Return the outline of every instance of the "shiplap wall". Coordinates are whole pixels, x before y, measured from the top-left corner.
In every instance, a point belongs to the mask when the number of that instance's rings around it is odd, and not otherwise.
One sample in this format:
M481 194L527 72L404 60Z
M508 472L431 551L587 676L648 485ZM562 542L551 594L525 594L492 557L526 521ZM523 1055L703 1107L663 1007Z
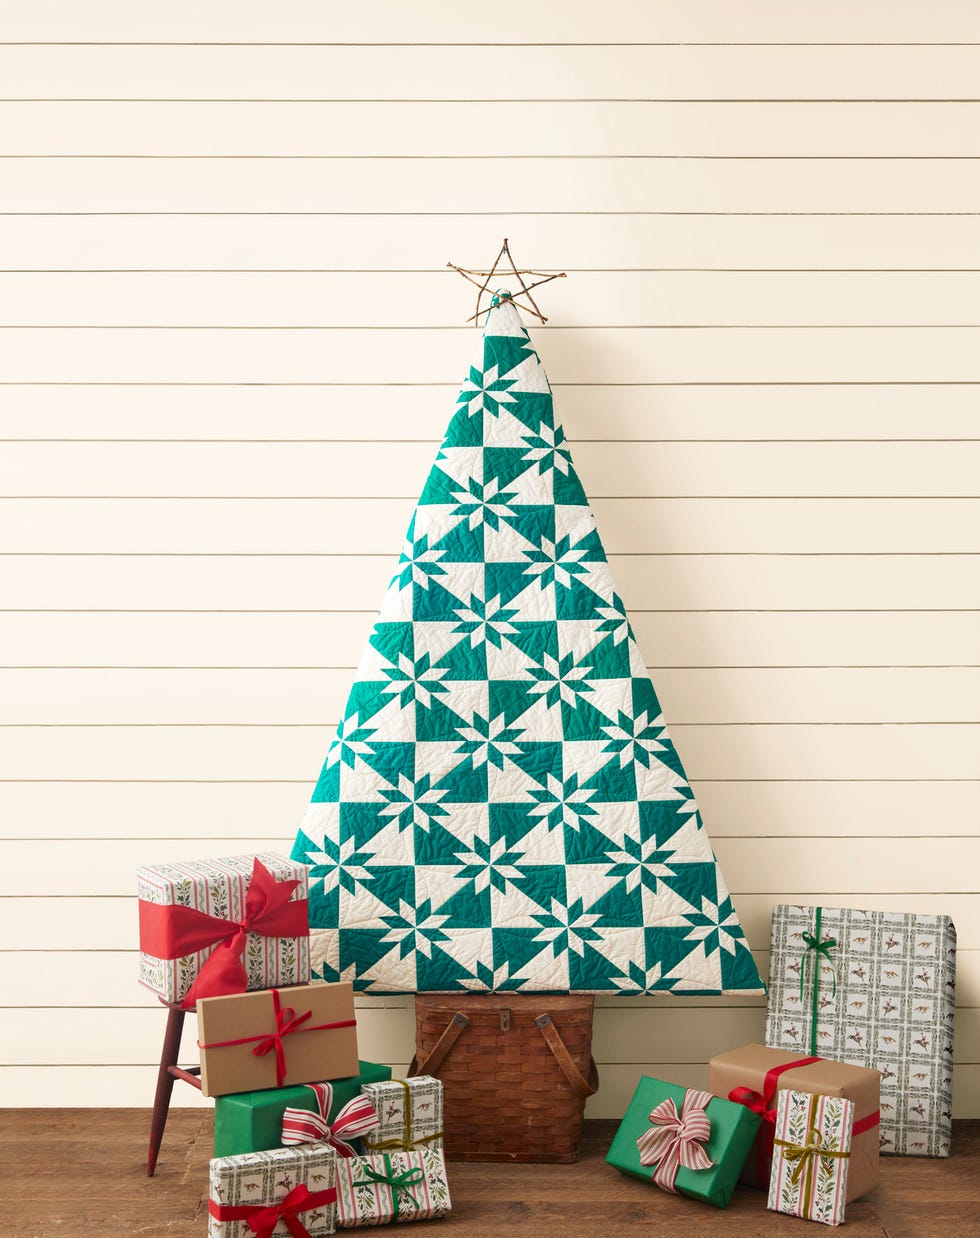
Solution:
M0 640L3 1103L149 1103L163 1014L135 981L134 869L139 862L289 847L473 343L468 290L443 264L483 265L507 234L520 262L570 273L541 293L551 323L534 331L624 596L752 944L764 969L771 904L788 900L953 913L961 933L955 1112L980 1115L980 848L978 844L980 239L980 8L953 0L795 5L755 0L493 3L211 3L39 0L0 8ZM639 1070L697 1083L708 1055L762 1035L762 1002L652 999L600 1004L595 1041L605 1080L590 1112L618 1114ZM375 999L361 1013L363 1055L403 1065L413 1040L409 1004Z

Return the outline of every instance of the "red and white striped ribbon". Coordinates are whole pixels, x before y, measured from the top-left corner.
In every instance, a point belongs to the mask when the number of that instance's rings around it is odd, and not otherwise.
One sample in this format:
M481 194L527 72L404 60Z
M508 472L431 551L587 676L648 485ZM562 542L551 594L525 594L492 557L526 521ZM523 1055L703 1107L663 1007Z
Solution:
M308 1085L317 1099L317 1112L287 1106L283 1114L282 1141L283 1145L294 1145L309 1142L324 1142L333 1147L341 1157L349 1158L359 1154L349 1141L358 1138L381 1125L377 1113L369 1099L363 1095L356 1097L343 1106L331 1123L328 1119L333 1096L332 1083L324 1082Z
M685 1093L680 1116L672 1099L663 1100L648 1116L653 1128L643 1132L637 1140L641 1165L658 1165L652 1181L669 1193L677 1193L674 1183L680 1164L691 1170L707 1169L713 1165L702 1145L708 1141L711 1131L711 1124L705 1110L712 1097L708 1092L689 1089Z

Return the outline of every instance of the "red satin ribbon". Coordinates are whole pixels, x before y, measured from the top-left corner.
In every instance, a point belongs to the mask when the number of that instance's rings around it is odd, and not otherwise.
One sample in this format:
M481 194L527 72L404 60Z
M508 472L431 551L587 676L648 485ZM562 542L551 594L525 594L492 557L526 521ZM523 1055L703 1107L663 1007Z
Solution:
M279 989L272 988L276 1032L269 1034L265 1033L217 1042L198 1043L199 1049L211 1049L234 1046L258 1042L252 1051L255 1056L261 1057L275 1051L277 1087L282 1087L287 1074L283 1038L293 1033L320 1030L330 1030L356 1026L356 1020L352 1019L317 1025L304 1026L312 1016L312 1009L298 1016L292 1007L281 1008Z
M880 1110L876 1110L862 1119L855 1121L853 1126L852 1135L856 1136L865 1132L880 1124Z
M801 1068L822 1060L819 1056L810 1056L791 1061L772 1068L765 1075L762 1094L743 1086L730 1091L728 1099L736 1103L742 1104L760 1116L764 1120L756 1140L756 1160L757 1174L761 1182L766 1182L773 1155L776 1109L774 1103L778 1077L788 1070Z
M335 1187L315 1193L310 1192L305 1184L300 1183L287 1194L279 1203L271 1205L222 1205L210 1199L208 1206L210 1215L220 1221L246 1220L250 1230L259 1238L270 1238L279 1220L283 1221L292 1238L310 1238L309 1231L297 1217L300 1213L335 1202L337 1195Z
M301 937L309 934L308 900L288 901L300 882L296 879L278 880L256 857L246 897L243 920L239 921L212 916L189 907L139 902L140 949L156 958L171 959L181 958L212 946L218 945L205 961L182 1004L182 1009L192 1009L199 998L246 991L247 974L242 961L247 935L253 933L268 937Z

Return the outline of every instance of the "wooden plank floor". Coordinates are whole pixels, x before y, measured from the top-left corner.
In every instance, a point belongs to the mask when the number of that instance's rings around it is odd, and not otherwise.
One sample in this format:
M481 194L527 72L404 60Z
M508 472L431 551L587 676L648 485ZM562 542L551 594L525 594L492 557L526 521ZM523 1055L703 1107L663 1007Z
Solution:
M147 1180L143 1167L149 1114L141 1110L7 1110L0 1114L0 1189L4 1218L0 1233L34 1238L130 1238L134 1235L173 1238L202 1238L207 1229L207 1173L212 1137L212 1115L197 1109L172 1111L156 1176ZM587 1122L583 1159L575 1166L457 1164L449 1166L454 1212L442 1221L421 1224L419 1231L446 1233L446 1238L529 1238L560 1231L563 1238L643 1233L651 1238L744 1238L803 1234L800 1221L766 1212L764 1193L741 1187L726 1212L668 1195L616 1173L603 1159L616 1124L608 1121ZM949 1238L980 1235L980 1121L955 1123L953 1157L944 1161L888 1157L882 1160L882 1183L873 1194L848 1208L846 1233L849 1238Z

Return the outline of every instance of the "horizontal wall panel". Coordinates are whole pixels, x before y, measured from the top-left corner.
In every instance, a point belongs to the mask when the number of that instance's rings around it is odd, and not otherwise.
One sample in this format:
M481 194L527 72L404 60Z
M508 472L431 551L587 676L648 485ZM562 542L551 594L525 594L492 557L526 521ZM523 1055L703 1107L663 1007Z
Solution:
M359 382L369 377L373 383L459 382L474 346L466 329L182 329L15 329L4 330L0 342L0 381L143 382ZM980 381L980 326L936 328L890 327L860 329L764 328L590 329L590 335L567 327L543 328L536 334L543 361L556 383L648 382Z
M111 1092L114 1108L148 1108L153 1094L158 1066L38 1067L0 1067L0 1083L9 1107L62 1107L66 1090L70 1091L75 1107L105 1110L106 1092ZM586 1117L620 1119L633 1094L639 1077L644 1074L674 1082L681 1086L704 1088L707 1083L707 1066L644 1062L628 1066L605 1066L600 1091L587 1102ZM980 1106L980 1066L965 1065L954 1068L954 1118L970 1118ZM212 1103L194 1089L182 1088L175 1096L174 1110L181 1108L203 1109ZM393 1063L396 1075L407 1072L407 1063Z
M0 455L0 493L11 496L145 497L360 497L373 494L414 498L420 494L437 454L433 444L377 443L287 444L35 443L7 443ZM796 495L901 497L980 494L980 439L969 443L582 443L574 451L574 462L587 494L599 497L791 496ZM527 434L527 474L538 474ZM469 497L462 482L459 494Z
M63 1107L65 1094L70 1093L75 1107L105 1110L107 1095L111 1095L113 1108L148 1108L152 1100L158 1066L102 1066L77 1067L69 1066L41 1067L0 1067L0 1084L8 1107ZM674 1082L681 1086L704 1088L707 1084L707 1065L683 1065L660 1062L644 1062L633 1065L604 1066L600 1091L587 1102L586 1115L590 1118L621 1118L635 1090L639 1077L644 1074ZM980 1108L980 1065L954 1066L954 1117L971 1118ZM174 1108L208 1108L211 1103L193 1088L181 1087L174 1097ZM407 1063L391 1063L397 1075L405 1075Z
M918 0L893 3L871 0L857 8L844 0L832 0L816 9L787 8L777 0L747 0L735 10L723 0L692 0L680 7L668 0L623 0L614 7L601 10L583 0L572 0L562 6L559 24L553 5L528 6L520 0L501 0L490 9L448 8L439 0L421 0L408 9L398 0L380 0L369 7L326 8L316 0L282 0L272 12L261 0L212 0L205 10L191 0L178 0L161 10L134 7L124 0L95 0L82 12L66 10L59 0L36 0L35 5L13 12L4 27L7 40L49 42L53 32L63 41L374 43L382 31L387 42L501 43L790 42L882 42L885 32L890 42L980 41L980 16L953 0L940 0L926 8Z
M332 441L427 440L434 451L452 415L466 363L461 349L462 366L454 383L412 386L208 386L142 385L137 389L108 385L6 385L0 405L0 439L52 439ZM977 437L978 394L974 385L829 384L825 385L676 385L622 386L610 385L556 386L556 410L573 445L589 440L750 440L952 439Z
M413 499L279 499L275 500L165 499L139 501L112 499L3 500L0 534L0 553L109 553L306 554L347 553L391 554L401 545L414 507ZM662 553L676 554L779 553L975 553L980 551L980 501L973 499L602 499L592 500L599 531L609 554Z
M475 46L462 50L452 46L321 45L237 46L128 46L70 45L0 46L0 78L5 98L173 98L406 99L422 94L432 99L457 99L472 96L494 99L619 98L729 99L842 98L976 98L977 50L969 46L707 46Z
M351 669L207 669L134 668L42 669L0 669L0 725L310 725L317 726L344 715L353 675ZM980 688L980 668L756 668L658 669L655 687L668 722L677 725L783 723L947 723L975 721ZM445 682L444 702L466 717L464 702L471 699L473 684ZM601 683L586 676L583 681L594 688L598 708L615 714ZM586 673L591 666L588 653L576 662ZM397 716L397 691L391 697L393 716Z
M147 216L0 216L0 269L155 268L239 268L440 270L448 259L477 268L492 260L501 236L508 235L519 259L549 271L581 267L608 268L959 268L978 245L980 222L976 216L860 216L749 216L569 215L484 212L476 198L466 214L404 216L386 196L378 202L374 216L291 215L282 217L251 214L247 201L232 215ZM472 299L462 280L446 272L457 299L446 301L454 322L472 314Z
M173 855L179 853L182 839L210 838L213 855L226 853L234 840L281 832L284 839L277 849L286 850L303 816L310 793L309 783L201 783L163 781L150 784L127 782L0 782L0 832L11 838L131 838L138 820L140 836L171 840L166 846ZM759 837L801 839L800 847L811 847L811 840L847 837L927 837L933 834L964 836L975 834L980 804L980 783L923 781L761 781L698 781L694 789L711 838L744 839Z
M705 1061L737 1044L762 1042L766 1012L761 1007L745 1008L721 1007L715 1011L657 1006L654 1010L601 1008L595 1015L593 1051L599 1065L629 1064L644 1060L654 1043L659 1057L680 1063ZM115 1030L112 1053L118 1065L142 1065L158 1057L164 1018L158 1008L124 1008L114 1010L108 1020L104 1010L77 1008L71 1011L71 1060L78 1065L100 1065L105 1059L104 1032L109 1021ZM8 1008L4 1012L11 1064L26 1065L58 1064L65 1059L63 1022L53 1011L46 1016L30 1010ZM358 1051L366 1061L388 1061L413 1047L415 1017L410 1005L399 1007L357 1009ZM980 1028L980 1011L960 1011L954 1053L956 1064L972 1064L970 1049L975 1049ZM186 1023L181 1054L186 1061L196 1059L196 1021Z
M0 325L231 326L278 327L285 323L300 326L438 327L455 322L460 286L449 282L445 273L370 272L78 273L37 272L0 274ZM804 325L936 325L976 322L980 287L980 271L940 272L715 272L582 272L554 284L542 297L551 320L565 326Z
M757 891L759 884L785 888L802 868L808 880L831 894L850 894L857 874L866 896L898 890L926 893L967 893L980 859L980 839L938 836L928 840L895 838L885 846L878 839L836 838L831 846L809 850L804 862L799 842L792 839L716 839L713 846L732 893ZM6 865L0 877L0 895L124 895L133 890L137 866L176 854L182 859L209 858L215 854L213 839L181 840L176 851L171 840L90 839L86 840L6 840L2 845ZM269 837L232 842L233 853L282 849L281 841ZM928 846L931 866L925 871L923 865L923 846ZM289 826L282 833L293 834Z
M91 211L311 211L376 213L381 205L396 206L398 212L470 213L474 208L473 184L480 182L479 206L483 211L686 212L908 212L975 211L980 203L975 164L971 159L929 159L927 176L916 158L740 157L715 158L599 156L585 160L573 154L540 160L502 156L485 158L427 156L416 160L276 156L273 177L268 158L228 157L6 157L3 170L10 181L3 204L6 212ZM400 186L396 204L388 197L393 180ZM421 175L405 175L413 162Z
M136 948L138 924L134 871L125 876L127 895L114 897L17 897L0 897L0 925L5 939L29 940L32 950L64 951L69 943L72 950L114 951ZM970 1006L980 1005L980 968L980 901L972 894L874 894L854 892L847 896L797 888L792 891L734 895L735 905L751 948L760 954L760 965L767 964L772 907L780 903L851 907L866 909L950 915L957 927L958 949L976 954L963 965L971 977L958 999ZM166 853L154 853L146 844L134 864L188 858L191 854L169 841ZM287 851L295 832L290 827L285 841L277 844L279 852ZM226 845L218 840L210 855L230 854ZM795 874L801 886L802 869Z
M384 571L363 610L326 613L202 613L111 611L0 611L0 648L5 666L120 667L347 667L351 675L369 638L388 574ZM663 613L633 610L631 622L642 654L650 667L825 666L891 666L980 665L980 624L976 612L810 612L706 611ZM254 569L253 589L270 591L253 599L260 603L272 596L282 605L310 599L275 592L275 576L266 576L262 560L243 560ZM141 601L121 580L112 596L89 591L84 599L98 608ZM25 566L18 557L4 563L6 592L10 602L25 602L15 583ZM44 574L55 605L69 600L52 578L57 566L34 559L33 571ZM329 576L330 567L299 560L309 572ZM843 592L823 600L853 606L854 596ZM656 587L657 560L647 564L652 592ZM709 586L699 600L712 607L718 599ZM81 556L67 564L83 569L87 557ZM118 562L120 578L131 561L122 557ZM927 587L924 573L915 577L919 590ZM146 558L133 566L150 566L161 561ZM170 595L163 604L178 605L181 598ZM215 600L228 606L234 599L225 595ZM211 564L220 581L223 564ZM674 600L668 592L658 599L665 604ZM778 575L778 559L772 563L772 575ZM336 599L338 583L329 585Z
M160 1010L156 995L136 982L139 961L132 921L125 938L112 949L100 951L72 950L37 950L0 952L0 981L7 1007L57 1006L150 1008ZM688 997L663 994L646 997L609 995L597 997L597 1007L608 1035L614 1032L619 1012L639 1012L645 1021L660 1012L697 1009L702 1011L736 1007L759 1014L765 1011L766 997L734 996L723 998ZM963 1048L963 1058L976 1052L965 1036L980 1014L980 950L959 948L957 954L957 1045ZM395 1011L413 1006L412 996L358 997L360 1007L382 1006ZM769 950L757 948L752 952L763 979L767 974Z
M218 102L0 102L0 155L222 155L499 156L586 155L819 156L978 156L977 104L957 102L927 103L745 103L736 108L724 103L586 102L436 102L412 100L405 102L316 103Z
M321 726L189 727L60 727L8 728L3 735L7 775L18 779L113 779L124 768L127 779L309 780L312 789L332 737L331 724ZM827 778L905 779L912 769L916 778L975 779L979 726L944 724L838 726L776 725L730 726L672 726L690 779Z

